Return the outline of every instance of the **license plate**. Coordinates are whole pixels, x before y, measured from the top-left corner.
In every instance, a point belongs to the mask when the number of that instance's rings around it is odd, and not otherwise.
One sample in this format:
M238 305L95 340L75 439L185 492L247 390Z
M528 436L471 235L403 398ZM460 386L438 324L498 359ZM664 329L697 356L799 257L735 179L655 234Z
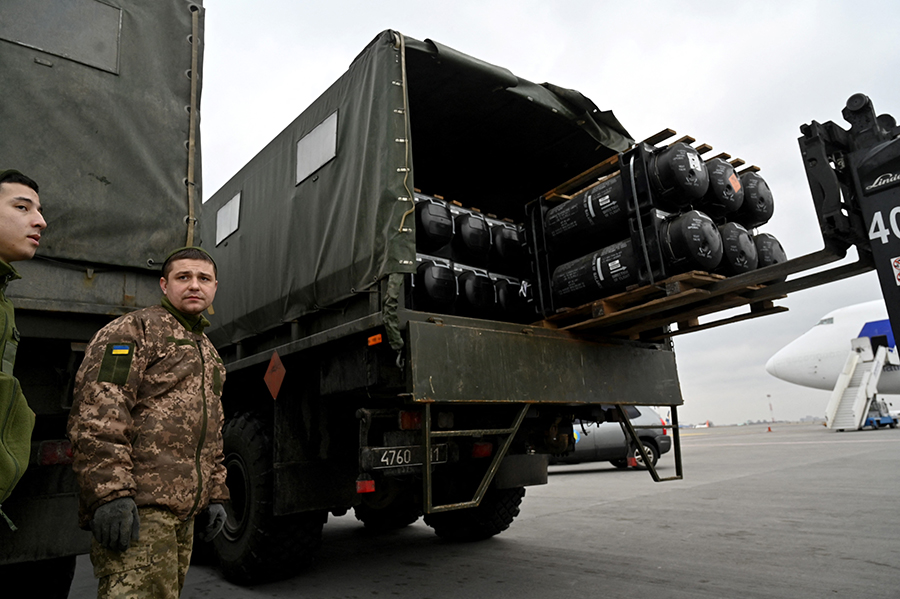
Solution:
M424 448L420 446L401 446L397 447L369 448L364 449L363 463L373 470L413 466L420 466L424 461ZM433 445L431 461L434 464L447 462L448 448L446 444Z

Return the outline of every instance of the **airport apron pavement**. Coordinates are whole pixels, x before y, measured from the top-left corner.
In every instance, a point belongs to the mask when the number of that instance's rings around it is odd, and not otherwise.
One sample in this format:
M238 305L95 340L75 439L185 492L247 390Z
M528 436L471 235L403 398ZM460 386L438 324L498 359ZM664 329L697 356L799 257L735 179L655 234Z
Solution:
M837 433L817 424L780 424L681 430L685 480L655 483L646 471L620 470L605 462L550 467L549 485L528 487L520 514L507 531L487 541L461 544L441 541L420 521L404 529L381 535L368 534L352 514L330 518L324 529L322 548L313 566L292 579L242 588L225 581L212 566L191 566L182 598L367 598L380 597L435 599L467 597L565 599L576 597L745 598L900 597L899 428ZM97 586L87 556L80 556L70 599L95 598ZM675 475L674 454L663 454L658 466L662 477Z

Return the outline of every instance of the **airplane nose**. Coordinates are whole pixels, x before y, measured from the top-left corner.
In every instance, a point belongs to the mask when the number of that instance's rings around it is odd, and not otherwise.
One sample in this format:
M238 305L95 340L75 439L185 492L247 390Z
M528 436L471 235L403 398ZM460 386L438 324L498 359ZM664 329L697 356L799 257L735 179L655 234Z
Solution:
M766 362L765 368L768 373L773 376L777 378L781 378L778 373L778 365L780 361L778 352Z

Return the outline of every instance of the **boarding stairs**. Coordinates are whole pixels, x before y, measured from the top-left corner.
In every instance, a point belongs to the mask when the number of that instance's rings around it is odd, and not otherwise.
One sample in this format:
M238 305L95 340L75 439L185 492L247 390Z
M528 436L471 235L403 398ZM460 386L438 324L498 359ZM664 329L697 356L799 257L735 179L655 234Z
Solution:
M876 395L878 381L885 363L897 363L897 354L883 345L873 351L871 339L866 336L851 340L851 350L831 395L826 411L826 427L840 431L861 429L864 425L872 403Z

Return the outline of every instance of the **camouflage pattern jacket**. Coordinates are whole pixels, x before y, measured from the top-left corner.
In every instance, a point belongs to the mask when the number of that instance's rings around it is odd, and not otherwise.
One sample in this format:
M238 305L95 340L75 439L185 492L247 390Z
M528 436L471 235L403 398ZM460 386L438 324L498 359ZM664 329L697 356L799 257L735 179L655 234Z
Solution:
M79 522L86 529L97 507L118 498L132 496L138 506L164 506L185 521L210 504L228 500L221 435L223 415L220 399L225 372L220 356L202 331L208 320L179 313L164 297L162 306L147 307L119 318L100 330L88 345L82 365L76 376L74 402L67 428L74 450L74 467L81 490Z

